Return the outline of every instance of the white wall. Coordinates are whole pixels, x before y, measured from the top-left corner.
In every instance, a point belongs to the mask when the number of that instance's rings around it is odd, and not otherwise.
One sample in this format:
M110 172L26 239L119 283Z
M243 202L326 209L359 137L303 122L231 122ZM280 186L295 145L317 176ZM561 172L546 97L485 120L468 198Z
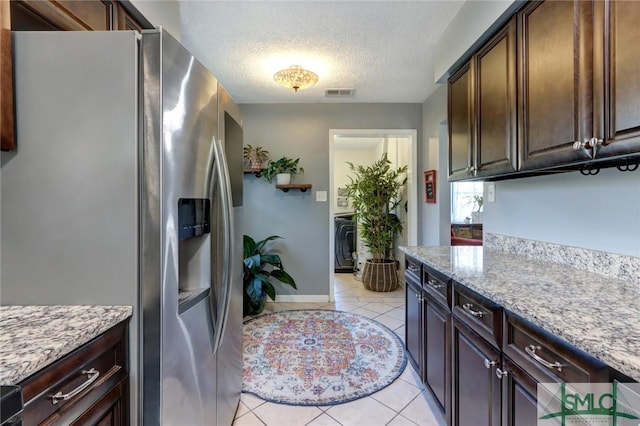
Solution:
M520 1L512 0L476 0L465 2L456 15L439 38L435 48L435 81L445 82L447 73L451 66L466 53L501 16Z
M338 192L336 188L344 188L350 181L349 176L355 176L347 164L348 161L356 165L371 165L376 159L373 149L369 150L345 150L335 149L334 154L334 213L352 212L354 210L350 202L348 207L340 207L336 205Z
M181 40L181 33L180 10L178 1L174 0L131 0L131 3L155 26L161 26L175 38L179 41Z

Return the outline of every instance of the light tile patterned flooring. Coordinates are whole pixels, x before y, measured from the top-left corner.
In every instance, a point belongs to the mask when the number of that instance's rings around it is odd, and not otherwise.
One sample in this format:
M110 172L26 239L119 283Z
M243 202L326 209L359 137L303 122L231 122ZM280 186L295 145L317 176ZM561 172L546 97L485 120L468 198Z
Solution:
M292 406L267 402L255 396L242 393L233 426L411 426L442 426L439 416L434 414L434 403L412 366L407 362L407 367L400 377L387 387L367 397L350 402L331 406ZM268 303L264 312L272 312L293 309L333 309L356 313L374 319L395 331L404 342L405 299L402 287L393 292L379 293L367 290L348 273L334 274L335 303Z

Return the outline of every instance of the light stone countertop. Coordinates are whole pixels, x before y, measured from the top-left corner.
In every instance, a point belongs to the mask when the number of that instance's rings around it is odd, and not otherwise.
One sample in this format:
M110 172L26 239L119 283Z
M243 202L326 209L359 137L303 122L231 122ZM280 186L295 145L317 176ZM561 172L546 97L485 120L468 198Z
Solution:
M636 381L640 381L640 283L612 278L595 273L525 256L470 246L442 246L438 247L400 247L404 253L445 274L464 285L588 353Z
M14 385L88 342L131 316L133 308L129 306L0 306L0 385Z

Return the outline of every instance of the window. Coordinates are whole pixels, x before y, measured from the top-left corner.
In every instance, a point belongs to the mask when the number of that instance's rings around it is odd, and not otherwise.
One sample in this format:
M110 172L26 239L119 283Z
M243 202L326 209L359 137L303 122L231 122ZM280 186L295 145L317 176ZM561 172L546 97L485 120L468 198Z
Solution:
M471 211L478 211L482 209L475 197L483 197L483 182L456 182L451 184L451 223L455 224L466 223L471 223Z

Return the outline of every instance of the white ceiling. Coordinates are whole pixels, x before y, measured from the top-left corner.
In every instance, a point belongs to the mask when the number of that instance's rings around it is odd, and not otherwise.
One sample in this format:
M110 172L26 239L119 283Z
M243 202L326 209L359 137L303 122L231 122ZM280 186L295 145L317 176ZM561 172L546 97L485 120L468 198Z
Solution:
M435 90L434 77L434 49L439 36L463 4L460 0L425 1L196 1L180 1L181 40L216 76L231 94L237 103L353 102L374 103L421 103ZM314 87L295 92L277 85L273 80L273 73L296 63L319 74L319 83ZM348 98L326 98L323 91L328 88L354 88L355 96Z

